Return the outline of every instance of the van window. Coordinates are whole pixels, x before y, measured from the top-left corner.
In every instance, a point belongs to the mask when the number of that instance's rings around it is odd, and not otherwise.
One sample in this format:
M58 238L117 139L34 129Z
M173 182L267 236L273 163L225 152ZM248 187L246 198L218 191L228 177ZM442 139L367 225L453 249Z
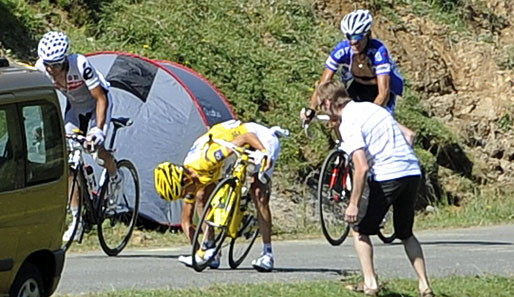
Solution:
M5 108L6 107L0 107L0 182L0 192L7 191L15 189L16 185L15 181L16 173L15 156L11 138L9 137L8 122L8 116L9 114Z
M58 109L54 106L46 102L42 102L37 104L25 105L21 108L24 121L25 138L27 151L26 180L28 185L32 185L57 179L61 177L63 173L63 142Z

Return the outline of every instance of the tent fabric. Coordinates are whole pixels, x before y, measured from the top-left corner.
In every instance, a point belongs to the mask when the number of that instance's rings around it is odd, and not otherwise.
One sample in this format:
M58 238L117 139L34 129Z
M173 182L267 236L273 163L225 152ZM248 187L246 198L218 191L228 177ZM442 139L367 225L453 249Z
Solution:
M181 164L193 142L213 124L236 118L235 114L227 101L215 87L197 73L187 67L167 61L155 61L132 54L113 52L100 52L87 55L89 60L96 70L102 73L111 84L110 92L114 105L111 117L129 117L135 122L132 126L118 131L115 144L116 159L129 159L135 164L140 178L141 194L140 216L162 225L175 226L180 224L182 201L170 202L160 199L155 189L153 170L161 162L168 161ZM95 170L98 174L101 170Z

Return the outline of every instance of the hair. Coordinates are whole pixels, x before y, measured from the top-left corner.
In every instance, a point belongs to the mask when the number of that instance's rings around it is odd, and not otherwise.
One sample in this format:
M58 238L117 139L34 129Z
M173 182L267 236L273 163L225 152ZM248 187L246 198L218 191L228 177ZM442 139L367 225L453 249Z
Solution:
M331 111L332 112L336 111L345 106L348 102L352 101L345 87L341 82L334 80L330 80L323 83L319 86L317 90L317 96L319 106L326 100L330 101Z

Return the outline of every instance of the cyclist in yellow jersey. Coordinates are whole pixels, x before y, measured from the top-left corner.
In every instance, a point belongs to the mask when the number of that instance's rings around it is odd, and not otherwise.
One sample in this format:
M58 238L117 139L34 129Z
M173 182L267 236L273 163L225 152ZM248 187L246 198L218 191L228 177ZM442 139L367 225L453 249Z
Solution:
M280 148L280 144L278 140L278 135L287 135L288 131L278 127L268 128L255 123L244 123L234 120L230 120L213 126L210 130L195 141L185 158L183 166L166 162L159 164L155 171L155 183L157 191L162 198L169 201L184 198L184 205L181 222L183 230L187 238L191 241L195 231L192 221L194 213L194 203L198 201L197 212L201 214L205 203L220 177L224 163L232 152L227 148L216 143L209 143L209 134L215 139L225 140L239 146L248 145L254 149L262 151L269 156L265 170L269 180L271 176ZM259 223L264 242L263 255L252 263L258 271L271 271L273 264L273 257L271 249L271 214L269 208L269 183L263 184L254 176L252 180L251 194L259 212ZM191 263L190 257L182 257L178 260L187 265ZM219 258L211 262L211 268L217 268L219 264Z

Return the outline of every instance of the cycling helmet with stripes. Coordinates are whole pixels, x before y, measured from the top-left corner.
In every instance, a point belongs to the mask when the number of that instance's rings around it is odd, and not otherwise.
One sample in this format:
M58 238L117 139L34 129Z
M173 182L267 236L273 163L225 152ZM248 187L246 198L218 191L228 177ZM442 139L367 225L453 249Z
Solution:
M179 199L182 195L183 188L182 182L184 174L184 167L179 165L173 164L168 162L164 162L159 164L157 168L154 170L155 184L156 189L160 197L168 201L173 201Z
M38 45L38 55L43 61L53 63L58 63L63 61L66 56L68 52L69 46L69 40L67 35L61 32L54 31L50 31L43 36L40 41Z
M359 35L363 35L367 34L370 30L373 22L373 18L369 10L358 9L348 14L342 19L341 24L341 29L343 33L347 36Z

